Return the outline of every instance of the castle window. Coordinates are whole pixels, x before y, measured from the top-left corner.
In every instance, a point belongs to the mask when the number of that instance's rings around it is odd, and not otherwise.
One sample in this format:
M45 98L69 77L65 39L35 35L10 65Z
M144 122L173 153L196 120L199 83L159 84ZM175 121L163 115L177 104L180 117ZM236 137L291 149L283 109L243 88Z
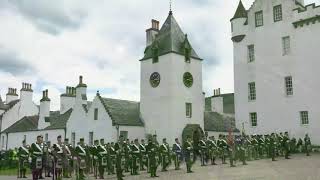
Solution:
M252 112L251 114L250 112L250 119L251 125L252 127L256 127L257 125L257 113L256 112Z
M256 91L255 82L252 82L248 84L249 94L249 101L253 101L256 100Z
M308 111L301 111L300 113L300 117L301 123L302 125L306 125L309 124L308 113Z
M89 132L89 145L92 146L93 144L93 132Z
M287 96L293 95L293 87L292 76L287 76L289 77L285 77L285 81L286 93Z
M186 116L187 118L191 118L192 116L192 103L186 103Z
M273 9L274 18L274 22L281 21L282 19L282 6L280 5L276 5L278 6L274 6Z
M95 108L94 111L94 120L98 120L98 108Z
M255 23L256 27L264 26L263 25L263 11L259 11L255 13Z
M283 55L288 55L290 52L290 37L288 36L284 37L282 39Z
M254 45L249 45L248 48L248 62L253 62L255 59Z

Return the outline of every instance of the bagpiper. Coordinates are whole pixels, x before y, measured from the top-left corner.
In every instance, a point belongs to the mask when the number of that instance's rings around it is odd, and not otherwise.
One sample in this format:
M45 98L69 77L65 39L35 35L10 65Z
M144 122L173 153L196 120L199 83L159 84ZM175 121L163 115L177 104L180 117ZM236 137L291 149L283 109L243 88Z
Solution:
M166 137L165 139L164 137L163 142L159 148L161 163L163 173L165 171L167 171L167 167L169 163L169 149L168 145L166 141Z
M84 172L86 168L86 153L84 141L84 138L80 138L80 142L78 144L75 149L75 153L77 157L77 180L84 180L85 178Z
M98 146L97 147L97 153L99 161L99 168L98 166L99 172L99 177L100 179L104 179L104 173L105 169L107 166L107 152L108 154L107 150L104 145L104 139L100 139L100 142Z
M151 177L158 177L156 173L158 164L158 147L155 143L154 140L149 139L148 141L148 145L146 147L148 155L148 159L149 165L148 163L148 168L150 171Z
M178 138L175 138L175 142L172 147L172 151L174 154L174 160L175 170L179 170L180 168L180 162L182 155L182 149Z
M60 180L62 179L63 161L64 155L62 146L63 146L60 134L57 138L57 143L52 146L52 150L51 152L54 158L53 161L54 179Z
M41 146L42 142L42 137L40 134L38 137L37 135L37 139L36 143L32 143L31 147L29 151L31 156L31 164L32 174L33 180L38 180L41 176L41 170L43 167L43 150Z
M139 144L139 148L141 153L140 156L140 170L143 171L146 169L143 167L147 166L148 162L146 147L144 139L141 139L141 143Z
M188 136L186 141L184 142L183 146L185 154L186 165L187 169L187 173L192 173L193 171L191 170L194 159L194 153L193 144L191 140L191 138L192 137Z
M132 144L131 147L131 154L132 158L131 167L131 175L139 175L138 171L139 165L139 159L140 155L139 142L137 138L136 140L135 138L133 146Z
M23 146L19 147L18 152L19 163L18 170L18 178L27 178L26 175L26 166L28 162L29 156L29 146L26 145L26 140L24 140L22 141L22 145Z
M306 134L304 140L306 152L307 157L308 156L310 156L311 146L311 141L309 136L307 135L309 134Z

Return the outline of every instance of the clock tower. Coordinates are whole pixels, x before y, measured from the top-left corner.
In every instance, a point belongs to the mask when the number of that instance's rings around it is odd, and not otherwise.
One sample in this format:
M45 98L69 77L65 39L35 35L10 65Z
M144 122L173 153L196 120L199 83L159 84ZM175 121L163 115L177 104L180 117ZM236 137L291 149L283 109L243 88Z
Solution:
M140 60L141 64L140 110L142 120L144 121L147 135L151 135L156 134L159 142L163 138L167 138L168 143L173 143L175 138L179 138L181 142L183 132L186 128L192 126L203 130L204 122L204 96L202 86L202 60L193 49L188 39L187 35L183 33L171 11L160 30L159 27L159 22L152 19L152 27L146 30L147 34L147 46L144 53L144 57Z

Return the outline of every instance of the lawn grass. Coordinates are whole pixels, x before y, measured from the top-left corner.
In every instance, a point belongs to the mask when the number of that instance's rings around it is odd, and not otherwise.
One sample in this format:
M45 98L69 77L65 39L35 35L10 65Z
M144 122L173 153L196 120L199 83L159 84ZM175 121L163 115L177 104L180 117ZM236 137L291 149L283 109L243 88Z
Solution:
M17 176L18 170L15 168L11 169L1 169L0 172L0 176ZM27 170L26 174L30 174L30 172L31 174L30 169L27 168Z

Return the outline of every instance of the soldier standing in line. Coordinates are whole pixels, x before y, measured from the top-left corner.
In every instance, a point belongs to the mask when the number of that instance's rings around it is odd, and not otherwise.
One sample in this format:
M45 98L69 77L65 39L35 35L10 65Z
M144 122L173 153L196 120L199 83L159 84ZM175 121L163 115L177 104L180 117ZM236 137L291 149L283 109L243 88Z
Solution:
M32 143L31 147L29 151L31 156L31 164L32 174L33 180L38 180L40 177L40 173L43 166L43 149L41 147L42 140L42 136L40 134L38 137L37 135L37 139L36 143Z
M84 180L85 178L84 172L86 168L87 165L86 160L86 156L87 156L86 152L86 148L84 142L84 138L80 138L80 142L79 143L75 149L75 153L77 157L78 161L77 178L77 180Z
M139 145L140 153L141 151L140 158L140 170L143 171L145 170L144 166L147 166L148 162L147 161L147 155L146 148L144 140L145 139L141 139L141 143Z
M54 179L61 180L62 178L63 159L63 157L64 159L63 154L64 156L62 147L63 145L61 139L61 138L60 134L57 138L57 143L52 146L52 151L51 151L54 158L53 161L54 174Z
M71 146L69 144L69 140L66 138L64 141L63 147L62 145L64 155L63 162L63 178L71 178L71 171L72 163L71 165L72 159Z
M98 161L99 177L100 179L104 179L104 170L107 165L107 151L105 147L104 146L104 139L100 139L100 142L98 146L97 144L97 151Z
M219 151L221 156L222 162L222 164L227 164L226 161L226 157L228 145L225 139L224 140L222 133L221 135L220 133L219 138L217 142L218 148L219 146Z
M116 153L115 149L114 144L112 141L109 146L108 155L109 153L109 163L108 161L109 170L108 175L113 174L115 174L116 157Z
M18 178L27 178L26 175L26 166L28 162L29 154L29 146L26 145L26 141L24 140L22 141L22 145L23 146L19 147L18 152L19 163L18 174Z
M246 151L247 151L246 147L245 143L246 145L246 138L244 137L240 137L241 141L239 142L240 144L239 143L240 148L239 146L240 153L239 151L240 159L242 161L243 165L247 165L246 160Z
M185 154L185 157L187 169L187 173L193 173L193 171L191 170L193 162L194 157L194 153L193 144L191 140L191 137L189 136L187 136L187 140L185 141L183 146Z
M131 165L131 175L139 175L138 171L139 167L139 160L140 154L139 143L138 139L135 139L134 142L133 146L132 144L131 147L132 162Z
M303 142L301 138L299 138L297 144L297 150L300 154L302 151Z
M119 142L115 143L114 147L115 155L116 153L115 162L117 178L119 180L123 180L124 174L123 176L123 171L125 163L125 158L123 143L122 137L121 136Z
M289 146L290 140L288 134L288 132L285 132L285 133L282 140L283 147L284 151L285 159L290 159L289 156L290 144Z
M164 137L163 142L159 148L161 163L162 168L162 172L167 171L167 167L169 163L169 156L168 158L169 151L166 140L166 137L165 139Z
M199 141L200 153L201 162L201 166L206 166L206 158L207 146L205 141L205 137L202 137L204 138Z
M172 151L174 154L174 158L175 170L180 170L180 162L182 155L182 148L178 139L179 138L175 138L175 142L172 147Z
M308 156L310 156L311 146L311 141L309 136L307 135L309 134L306 134L304 140L306 152L307 157Z
M92 159L93 173L95 178L97 179L98 175L98 168L99 164L98 155L97 147L99 144L99 140L94 140L94 144L90 147L90 152Z
M131 166L131 161L132 163L131 158L132 160L131 150L129 142L129 139L126 140L128 141L124 141L123 144L124 151L125 157L125 165L124 170L125 172L129 172L129 168L133 168Z
M51 177L51 174L53 174L53 157L51 153L51 148L50 150L51 144L49 140L48 142L46 142L43 148L43 154L44 152L43 159L44 159L43 162L44 169L45 173L45 177Z
M158 147L155 143L155 140L153 140L149 139L148 144L146 147L146 148L148 155L148 161L149 163L148 168L150 171L151 177L159 177L156 174L158 163L158 158L157 160L158 154Z
M275 160L276 152L276 138L274 133L272 133L270 138L269 139L269 144L270 148L269 148L270 150L272 161L277 161Z
M232 138L231 133L228 137L227 148L228 154L229 152L230 167L237 167L234 165L235 153L235 145L233 137Z

